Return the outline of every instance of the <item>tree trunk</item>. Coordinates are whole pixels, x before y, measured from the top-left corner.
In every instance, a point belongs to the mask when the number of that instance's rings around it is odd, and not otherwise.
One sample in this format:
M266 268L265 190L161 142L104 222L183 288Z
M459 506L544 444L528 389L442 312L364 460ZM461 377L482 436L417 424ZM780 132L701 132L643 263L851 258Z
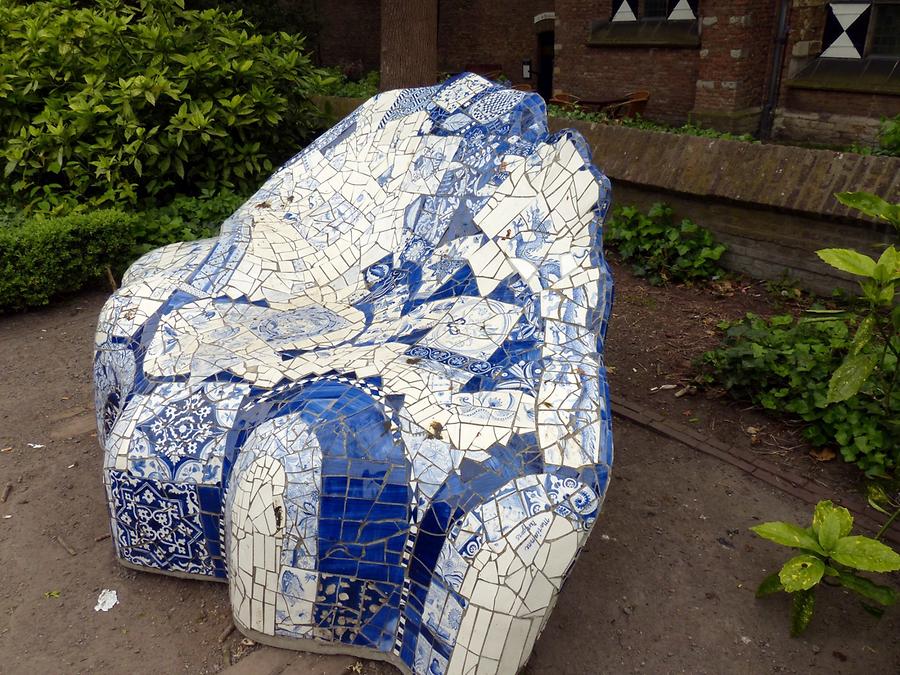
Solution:
M381 0L381 71L380 76L381 90L430 85L435 83L437 78L437 30L438 0Z

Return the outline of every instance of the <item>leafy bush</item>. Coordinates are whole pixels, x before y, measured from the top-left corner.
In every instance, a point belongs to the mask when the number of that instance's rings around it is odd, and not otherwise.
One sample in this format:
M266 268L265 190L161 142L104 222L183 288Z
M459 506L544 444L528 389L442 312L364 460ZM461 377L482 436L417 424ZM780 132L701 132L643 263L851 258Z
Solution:
M134 246L133 229L135 217L116 209L104 209L89 213L55 217L38 216L0 228L0 309L22 309L26 307L47 304L51 298L64 293L76 291L89 283L105 277L107 267L113 270L122 270L129 259Z
M849 151L857 153L867 155L889 156L900 157L900 114L892 118L884 117L881 120L878 139L874 147L857 144L850 146Z
M829 388L829 402L841 401L857 393L873 372L882 368L884 360L889 354L895 359L900 358L900 308L896 301L900 279L900 253L893 244L884 248L877 260L853 249L833 248L818 250L817 255L831 267L858 278L862 295L854 302L863 308L864 313L848 354L832 376ZM872 194L864 192L843 192L835 195L841 203L875 218L887 221L900 233L900 203L892 204ZM830 320L841 314L840 310L814 312L812 320ZM874 353L865 351L865 347L874 344ZM885 400L890 400L890 387Z
M879 146L880 154L892 156L900 156L900 114L892 118L882 118L879 137Z
M767 522L751 528L754 533L761 537L786 547L798 549L802 553L786 561L780 571L763 580L756 592L757 598L784 591L792 596L791 635L795 637L803 633L812 618L816 589L825 578L881 606L891 606L897 602L898 594L893 588L875 583L865 576L858 575L858 571L883 573L900 570L900 554L876 539L852 534L853 517L846 508L833 505L832 501L824 500L817 503L810 527L804 528L787 522ZM878 616L883 613L883 608L863 602L864 609Z
M832 376L850 351L853 341L851 328L858 324L858 318L853 316L827 321L797 321L790 314L766 319L749 313L745 319L721 326L726 329L721 347L703 355L701 363L707 377L720 384L737 398L748 400L767 409L795 415L808 422L803 434L814 446L837 445L846 461L855 463L870 475L881 475L900 468L900 391L890 389L899 369L897 359L888 353L881 369L863 384L859 393L839 402L829 403L829 386ZM860 353L869 354L875 352L875 346L869 343Z
M759 142L750 134L737 135L689 123L679 126L675 126L652 121L638 115L632 118L612 118L601 112L589 112L577 106L562 106L552 104L548 105L548 114L557 117L626 127L680 135L688 135L715 139L757 143Z
M135 257L152 249L170 243L216 236L223 221L230 215L245 201L245 197L226 191L218 194L199 198L179 196L165 206L147 210L138 214L135 220L134 237L136 244L134 251Z
M652 206L646 216L632 206L617 208L606 226L605 241L617 250L622 259L631 263L634 274L646 278L655 285L671 281L678 282L716 278L723 273L717 264L726 247L715 242L710 231L686 219L675 224L672 208L658 203Z
M288 34L254 35L239 14L212 9L201 11L182 10L183 0L105 0L80 8L70 0L51 0L24 4L0 0L0 157L4 158L7 188L19 203L50 202L69 195L96 203L137 203L140 199L201 189L249 188L307 139L318 126L318 113L307 97L319 75L304 52L303 37Z
M185 4L188 9L218 9L230 12L241 11L244 18L251 23L259 33L301 33L308 37L313 37L317 29L314 13L309 3L276 1L272 0L186 0Z
M321 79L316 92L325 95L358 98L369 98L378 93L380 78L380 71L371 71L358 81L350 80L339 68L329 68Z
M0 229L13 226L19 223L24 217L23 211L11 204L0 203Z

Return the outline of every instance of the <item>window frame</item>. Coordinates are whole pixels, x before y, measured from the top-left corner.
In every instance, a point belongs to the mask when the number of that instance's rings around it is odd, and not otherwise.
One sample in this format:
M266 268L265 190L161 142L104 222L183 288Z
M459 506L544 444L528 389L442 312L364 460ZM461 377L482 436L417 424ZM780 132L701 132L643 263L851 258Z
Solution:
M646 16L647 6L648 0L637 0L637 10L634 12L635 16L635 22L640 23L653 23L666 22L670 21L668 16L669 12L668 4L668 0L663 0L664 15L660 16ZM694 18L689 20L685 19L676 19L670 20L674 23L681 23L696 22L699 17L695 14ZM611 13L609 21L612 22L615 12Z

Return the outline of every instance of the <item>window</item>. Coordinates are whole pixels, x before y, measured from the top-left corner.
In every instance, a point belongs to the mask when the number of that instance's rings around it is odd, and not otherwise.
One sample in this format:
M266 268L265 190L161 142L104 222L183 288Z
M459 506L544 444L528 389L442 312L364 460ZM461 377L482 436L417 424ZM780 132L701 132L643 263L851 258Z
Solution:
M900 4L875 3L873 8L874 12L871 23L869 45L869 55L874 56L900 57Z
M698 0L613 0L612 7L611 22L619 23L624 22L633 22L645 20L650 21L695 21Z
M700 43L697 16L697 8L700 0L612 0L612 16L592 21L587 45L601 47L624 46L642 46L676 48L698 48Z
M827 7L826 23L824 32L822 57L844 59L862 59L866 57L879 57L900 58L900 0L872 0L868 2L857 0L853 1L830 2Z
M641 18L646 19L668 19L668 0L643 0L643 10Z

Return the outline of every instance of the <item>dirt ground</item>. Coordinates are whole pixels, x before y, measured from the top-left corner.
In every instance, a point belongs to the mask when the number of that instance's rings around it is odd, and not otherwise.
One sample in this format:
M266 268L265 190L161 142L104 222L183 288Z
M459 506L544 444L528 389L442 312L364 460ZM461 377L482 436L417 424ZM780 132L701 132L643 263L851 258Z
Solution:
M618 419L615 424L616 464L605 510L525 671L530 675L549 673L807 673L900 673L900 615L895 611L877 622L843 591L829 588L820 593L814 621L804 639L789 639L786 597L754 600L753 587L785 558L783 550L753 537L746 528L764 519L805 521L810 508L725 464ZM90 375L92 332L105 292L89 292L45 310L0 318L0 491L13 486L0 511L0 673L214 673L236 660L235 672L270 674L286 668L283 652L244 645L236 632L219 642L230 622L226 588L220 584L182 580L126 570L114 561L100 476L101 452L96 442ZM612 385L618 393L719 434L747 436L747 452L765 452L834 487L837 496L854 488L853 474L840 465L815 463L791 437L790 427L708 393L675 398L671 390L652 394L652 386L685 382L691 357L714 340L714 323L751 309L772 311L764 290L752 287L724 292L720 300L696 289L653 289L617 269L617 302L608 349ZM346 672L347 659L292 655L286 673ZM116 589L119 603L108 612L93 611L102 589ZM383 664L363 663L362 672L385 674L396 671ZM742 429L756 425L756 442Z
M800 424L779 418L760 408L732 400L723 390L713 387L700 389L679 397L675 394L693 384L697 371L692 362L704 352L717 346L722 332L716 328L723 321L734 321L752 312L760 315L789 314L798 315L809 302L797 289L776 287L769 290L764 282L741 277L727 279L707 287L666 286L655 287L634 276L611 254L610 259L616 285L615 299L606 354L611 390L628 399L653 409L674 421L693 426L714 438L736 446L745 459L761 457L843 495L863 492L862 474L845 465L834 451L832 461L821 462L812 456L813 449L802 437ZM669 385L675 389L655 389Z

